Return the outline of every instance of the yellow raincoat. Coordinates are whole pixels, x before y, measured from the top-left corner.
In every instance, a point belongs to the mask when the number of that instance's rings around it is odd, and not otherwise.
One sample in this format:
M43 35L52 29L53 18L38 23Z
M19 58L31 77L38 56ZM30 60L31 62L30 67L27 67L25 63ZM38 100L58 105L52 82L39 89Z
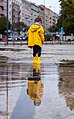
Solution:
M28 90L27 94L29 95L32 100L34 100L41 99L43 95L43 91L44 87L42 81L42 80L37 81L37 82L36 84L34 80L29 80L28 83Z
M44 39L44 31L43 27L39 24L34 24L29 28L28 33L28 47L31 47L29 46L34 47L32 46L37 45L41 47L42 47L42 46Z

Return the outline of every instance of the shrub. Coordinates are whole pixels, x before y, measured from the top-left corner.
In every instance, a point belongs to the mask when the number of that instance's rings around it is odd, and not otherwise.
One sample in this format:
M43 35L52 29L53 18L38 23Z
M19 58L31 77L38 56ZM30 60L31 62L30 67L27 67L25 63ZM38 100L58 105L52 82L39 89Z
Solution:
M45 41L50 41L52 37L50 34L45 34Z

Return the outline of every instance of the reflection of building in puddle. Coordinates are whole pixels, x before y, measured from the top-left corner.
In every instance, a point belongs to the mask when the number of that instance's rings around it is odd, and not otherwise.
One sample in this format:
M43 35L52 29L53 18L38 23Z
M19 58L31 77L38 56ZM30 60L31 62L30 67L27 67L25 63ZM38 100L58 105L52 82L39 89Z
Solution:
M0 90L2 88L6 88L6 80L8 84L8 87L12 88L13 87L23 86L24 85L24 81L26 78L26 76L28 72L26 71L27 69L27 67L24 63L23 65L18 63L14 63L10 62L13 61L8 58L4 56L1 56L0 59ZM11 63L8 63L9 62Z
M8 119L9 118L11 114L10 114L13 110L17 101L18 97L19 97L22 86L24 86L26 81L25 82L26 75L27 75L29 66L28 66L25 64L16 63L16 61L14 58L13 60L15 60L15 63L13 63L12 64L12 59L10 59L4 56L0 56L0 119L1 119L1 117Z
M60 64L59 69L59 73L60 78L59 81L60 79L59 84L58 87L59 85L59 93L64 95L64 98L65 96L67 106L71 109L69 110L73 110L74 108L74 61L70 62L71 61L64 63Z
M27 93L30 97L30 100L31 98L34 102L34 105L37 106L39 106L41 104L41 100L43 96L43 90L44 88L41 77L40 72L36 72L35 67L33 67L33 76L29 77L28 78L28 86Z

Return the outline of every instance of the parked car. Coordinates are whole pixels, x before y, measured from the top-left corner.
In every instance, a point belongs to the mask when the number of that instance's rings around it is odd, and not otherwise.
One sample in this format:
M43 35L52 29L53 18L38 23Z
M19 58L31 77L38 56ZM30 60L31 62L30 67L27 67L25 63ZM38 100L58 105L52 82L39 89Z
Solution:
M26 33L25 35L20 37L20 40L24 41L28 40L28 35Z
M11 41L13 39L12 36L8 36L8 41Z
M24 41L28 40L28 35L26 33L24 36L18 37L20 36L15 37L16 42L17 41L21 41L20 40Z
M22 40L25 40L23 41L28 40L28 35L26 34L22 37Z
M20 37L18 36L16 37L15 38L16 41L20 40Z

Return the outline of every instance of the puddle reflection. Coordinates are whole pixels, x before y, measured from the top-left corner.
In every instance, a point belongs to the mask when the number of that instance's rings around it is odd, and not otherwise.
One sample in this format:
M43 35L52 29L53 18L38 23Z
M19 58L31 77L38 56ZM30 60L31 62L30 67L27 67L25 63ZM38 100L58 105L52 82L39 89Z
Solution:
M24 51L26 49L22 49L14 48L0 48L0 51Z
M43 95L43 90L44 88L41 76L41 72L42 71L38 70L38 65L32 65L34 66L30 68L30 72L28 73L30 73L27 78L26 82L27 84L26 86L22 88L20 95L18 99L15 107L13 111L10 119L34 119L35 112L35 108L36 108L40 107L42 103L41 102Z
M2 118L3 119L8 119L10 116L10 111L11 113L15 105L15 103L17 100L20 94L21 89L24 85L25 86L26 81L25 78L26 80L26 75L28 74L24 73L27 69L25 64L23 64L25 65L21 64L13 63L15 64L11 63L9 65L8 61L10 60L9 58L4 56L0 56L0 119Z
M4 56L1 56L0 59L0 81L2 81L2 82L7 80L11 82L12 81L14 80L16 83L16 80L24 80L26 75L27 70L26 72L27 68L28 69L26 65L27 64L24 64L16 63L16 60L14 64L13 62L12 64L12 58L11 60L8 58ZM10 62L10 63L7 62L11 61ZM25 73L24 74L24 72L25 72ZM17 81L17 83L18 83L18 82Z
M34 105L37 106L39 106L41 104L41 100L43 96L43 92L44 86L42 82L40 70L40 65L39 64L37 65L38 64L33 64L33 75L34 76L28 77L28 86L27 93L30 97L30 99L34 101Z
M57 65L53 63L46 64L42 64L42 66L35 64L34 63L32 68L31 65L27 64L14 63L8 63L9 58L1 56L0 65L0 119L48 119L49 117L52 119L70 119L74 118L74 80L73 82L74 76L74 62L67 62L61 63ZM2 59L3 57L3 61Z
M68 62L68 61L64 63L62 63L60 64L59 71L60 78L59 81L60 79L59 83L58 87L59 85L59 93L63 95L65 99L66 103L66 106L69 107L70 110L74 110L74 60L73 62L71 61Z

